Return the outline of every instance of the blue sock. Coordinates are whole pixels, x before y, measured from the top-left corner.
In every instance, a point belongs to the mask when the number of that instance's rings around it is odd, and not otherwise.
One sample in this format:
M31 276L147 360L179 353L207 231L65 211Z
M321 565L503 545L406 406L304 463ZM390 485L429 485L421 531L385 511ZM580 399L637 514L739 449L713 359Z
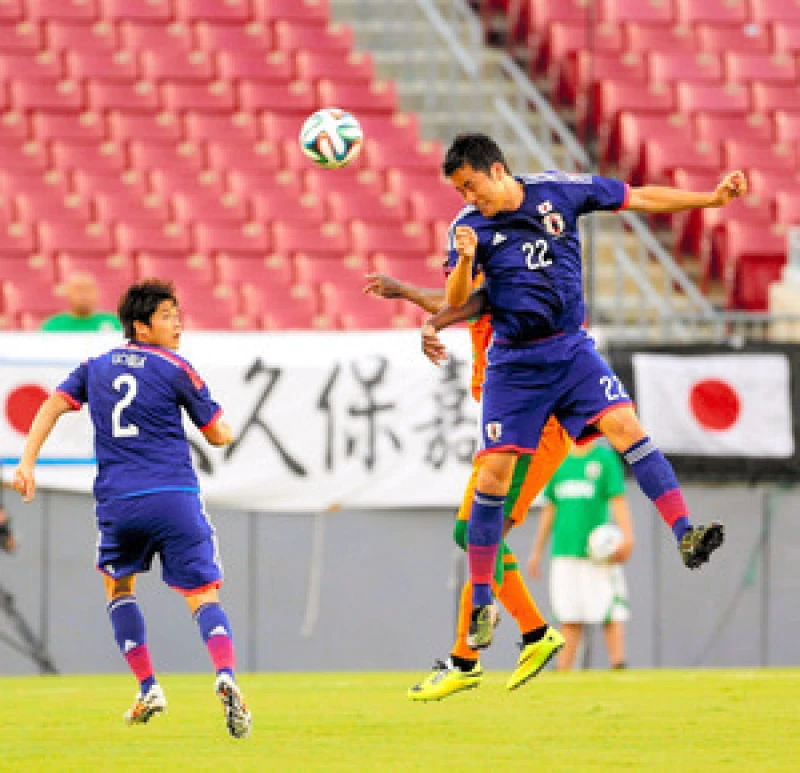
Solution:
M235 656L230 625L226 614L219 603L207 603L198 608L194 614L194 618L197 623L217 673L226 673L234 678Z
M492 603L491 583L494 570L498 546L502 538L505 496L489 495L475 489L471 513L467 529L468 553L470 576L473 588L473 607L484 606Z
M125 658L134 674L139 681L142 695L146 694L157 681L155 677L146 641L146 628L144 618L133 594L115 597L108 605L107 608L118 647Z
M669 525L678 541L691 527L688 515L688 509L671 465L648 437L644 437L626 450L623 455L630 466L642 491L655 505L665 523Z

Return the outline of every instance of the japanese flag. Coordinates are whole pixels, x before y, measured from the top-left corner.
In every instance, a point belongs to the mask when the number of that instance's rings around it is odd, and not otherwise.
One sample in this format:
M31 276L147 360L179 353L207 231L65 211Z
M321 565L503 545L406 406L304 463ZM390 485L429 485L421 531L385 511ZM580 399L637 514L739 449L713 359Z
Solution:
M794 454L789 362L783 354L678 355L636 354L633 358L638 410L645 429L663 452L678 454L705 456L788 458Z

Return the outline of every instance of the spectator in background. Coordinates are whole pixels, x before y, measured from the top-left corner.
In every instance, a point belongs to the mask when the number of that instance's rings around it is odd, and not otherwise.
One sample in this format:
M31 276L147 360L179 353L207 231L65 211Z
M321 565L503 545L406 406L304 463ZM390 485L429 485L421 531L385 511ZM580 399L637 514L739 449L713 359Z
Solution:
M601 444L574 446L543 492L546 500L528 564L529 573L536 578L540 575L540 562L548 536L553 535L550 569L550 592L552 612L560 623L565 642L556 665L561 671L572 668L586 625L602 623L611 668L625 668L624 622L629 618L626 584L621 565L629 557L633 547L633 533L630 512L625 496L623 467L615 452ZM588 547L589 535L596 527L614 521L622 532L623 541L607 563L596 563L589 558Z
M97 311L98 295L98 288L96 280L90 273L78 272L69 276L65 283L65 290L69 309L48 318L42 323L41 330L51 332L85 332L120 331L121 327L118 318L114 313Z

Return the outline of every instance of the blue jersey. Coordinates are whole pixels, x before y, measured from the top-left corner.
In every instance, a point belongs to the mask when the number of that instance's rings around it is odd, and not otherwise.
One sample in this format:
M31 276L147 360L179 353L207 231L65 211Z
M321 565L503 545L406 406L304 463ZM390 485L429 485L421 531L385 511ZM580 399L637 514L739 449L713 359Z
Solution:
M192 464L189 445L185 435L181 408L185 409L193 423L202 429L212 424L221 413L220 406L211 399L207 386L187 362L169 349L141 344L128 344L81 363L57 389L76 410L84 403L88 403L94 432L98 470L94 490L97 502L163 491L199 491L199 484Z
M579 216L595 211L620 209L625 206L628 188L622 181L586 174L572 174L553 171L516 178L524 187L524 199L519 209L486 218L472 205L463 208L451 225L448 241L447 270L452 270L459 259L454 246L454 231L457 226L471 226L478 235L475 263L475 273L482 272L485 278L496 338L512 343L538 340L563 333L570 334L579 330L585 319L581 250L578 223Z

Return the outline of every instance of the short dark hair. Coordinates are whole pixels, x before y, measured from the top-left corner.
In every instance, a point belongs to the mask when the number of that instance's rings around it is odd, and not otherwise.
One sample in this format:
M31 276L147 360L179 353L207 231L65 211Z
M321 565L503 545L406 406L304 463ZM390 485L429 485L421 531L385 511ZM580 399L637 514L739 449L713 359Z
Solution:
M120 300L118 308L118 316L123 327L125 337L129 340L135 340L134 322L138 321L150 325L152 316L163 301L172 300L177 307L178 303L173 282L153 278L143 280L130 286Z
M442 168L445 176L450 177L453 173L466 164L470 165L474 170L489 173L493 164L499 161L503 165L506 171L510 173L510 169L503 153L498 144L488 135L480 133L457 134L448 150Z

